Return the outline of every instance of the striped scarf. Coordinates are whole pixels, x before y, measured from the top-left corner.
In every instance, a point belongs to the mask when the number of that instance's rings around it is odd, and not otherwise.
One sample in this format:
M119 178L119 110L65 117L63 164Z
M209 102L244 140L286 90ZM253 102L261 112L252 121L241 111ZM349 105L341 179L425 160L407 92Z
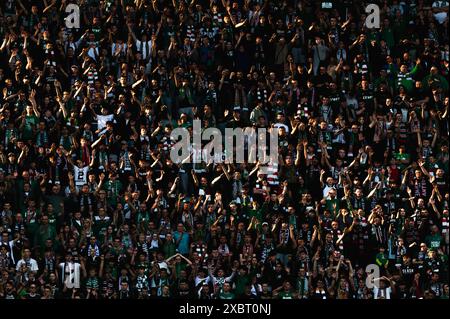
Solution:
M36 142L37 146L42 147L40 146L45 146L48 142L48 133L45 131L39 131L36 138Z
M280 244L282 244L286 245L288 243L289 237L289 229L285 229L287 230L280 230L279 235L279 240Z

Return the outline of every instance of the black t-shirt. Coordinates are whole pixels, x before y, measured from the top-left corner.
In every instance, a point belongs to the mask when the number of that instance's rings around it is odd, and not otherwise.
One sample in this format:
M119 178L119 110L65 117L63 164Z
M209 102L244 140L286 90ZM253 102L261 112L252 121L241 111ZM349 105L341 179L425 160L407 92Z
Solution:
M336 91L334 92L330 92L329 94L330 104L332 108L333 112L333 114L341 114L340 109L341 111L341 103L346 100L345 99L343 95L340 92Z
M16 297L18 297L16 292L5 292L3 298L4 299L19 299Z
M368 115L367 116L371 115L373 112L375 107L375 103L374 99L375 97L373 92L371 89L367 89L365 90L361 90L359 93L359 100L365 102L366 112L364 113Z
M436 177L435 179L435 183L436 183L439 190L441 194L445 194L446 193L448 189L448 185L447 178L442 178Z
M328 298L328 294L325 289L323 290L314 290L312 294L311 299L326 299Z
M387 92L382 92L380 91L376 93L377 103L375 110L377 115L386 116L389 110L387 106L386 105L386 99L390 97L390 94Z
M415 268L411 265L402 265L401 267L401 271L402 277L407 283L411 283L415 272Z

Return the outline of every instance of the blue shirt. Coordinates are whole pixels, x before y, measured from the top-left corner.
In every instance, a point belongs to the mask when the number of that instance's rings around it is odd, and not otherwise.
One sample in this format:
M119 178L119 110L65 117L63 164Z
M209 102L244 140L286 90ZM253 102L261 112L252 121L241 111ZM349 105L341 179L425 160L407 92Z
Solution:
M181 232L175 231L174 234L174 238L177 243L180 238L181 238L177 247L179 253L184 254L188 254L189 252L189 234L185 232L179 233Z

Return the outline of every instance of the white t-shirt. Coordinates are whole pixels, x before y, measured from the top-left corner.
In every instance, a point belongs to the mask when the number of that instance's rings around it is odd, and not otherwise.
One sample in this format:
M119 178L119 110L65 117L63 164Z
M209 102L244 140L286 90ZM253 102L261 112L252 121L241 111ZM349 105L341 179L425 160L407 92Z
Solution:
M22 265L28 265L29 269L34 272L36 272L39 270L37 262L32 258L31 258L27 261L26 261L23 259L19 260L16 266L16 271L19 271Z
M333 189L334 190L335 190L335 186L334 185L330 186L326 185L323 190L323 197L328 199L329 197L328 195L329 191Z

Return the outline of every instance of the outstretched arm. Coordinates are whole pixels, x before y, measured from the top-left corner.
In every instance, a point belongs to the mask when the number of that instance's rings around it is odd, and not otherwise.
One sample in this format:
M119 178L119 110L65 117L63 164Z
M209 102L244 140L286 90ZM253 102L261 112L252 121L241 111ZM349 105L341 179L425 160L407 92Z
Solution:
M138 40L135 34L131 28L131 23L127 23L127 26L128 30L132 37L135 42L138 41Z
M432 178L433 178L429 173L424 166L425 164L424 160L420 159L417 161L420 167L420 168L424 175L428 177L431 183Z
M40 117L40 113L37 108L37 104L35 98L36 91L33 89L31 92L29 99L32 105L34 114L39 118Z

